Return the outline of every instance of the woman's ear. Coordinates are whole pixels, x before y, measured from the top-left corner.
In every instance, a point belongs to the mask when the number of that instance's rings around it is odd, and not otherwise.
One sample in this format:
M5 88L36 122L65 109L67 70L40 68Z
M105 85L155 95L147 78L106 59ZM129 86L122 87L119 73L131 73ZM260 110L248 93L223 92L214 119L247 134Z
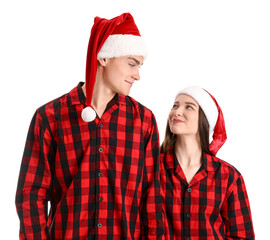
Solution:
M105 67L107 65L108 61L108 59L106 58L101 58L103 59L98 59L98 63L102 66Z

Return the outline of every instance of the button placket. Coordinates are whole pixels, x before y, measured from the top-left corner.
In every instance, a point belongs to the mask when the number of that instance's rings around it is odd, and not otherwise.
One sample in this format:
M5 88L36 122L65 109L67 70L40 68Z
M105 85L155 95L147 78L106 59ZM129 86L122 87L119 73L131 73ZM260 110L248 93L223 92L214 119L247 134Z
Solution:
M183 217L183 221L184 229L186 229L184 235L185 233L186 238L184 239L191 239L189 238L190 234L190 231L187 229L190 229L191 213L190 214L191 209L191 205L190 207L191 201L191 195L192 189L191 187L187 185L185 189L184 196L184 206Z
M104 199L102 196L103 192L102 191L104 183L103 180L104 176L106 178L104 174L105 174L105 170L102 163L103 161L103 157L104 151L106 148L104 150L104 146L105 146L102 139L102 134L104 126L102 122L100 122L100 123L97 127L98 136L99 140L97 143L97 153L99 161L97 173L98 181L97 180L98 186L98 191L96 192L97 196L96 200L97 208L98 213L99 217L97 220L96 225L97 231L101 232L104 231L103 225L105 224L104 219L103 221L104 212L105 210L101 207L103 203Z

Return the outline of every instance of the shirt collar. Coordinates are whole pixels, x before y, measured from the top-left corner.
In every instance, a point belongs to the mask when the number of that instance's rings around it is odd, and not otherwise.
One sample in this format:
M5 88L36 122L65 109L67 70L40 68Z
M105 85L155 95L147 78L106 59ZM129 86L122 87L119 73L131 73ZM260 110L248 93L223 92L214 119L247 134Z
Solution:
M109 109L115 104L119 106L124 105L129 105L127 101L126 102L126 97L123 95L116 93L114 97L108 102L105 112Z
M168 151L163 155L162 153L161 156L163 157L164 161L164 167L165 169L169 169L176 168L179 164L177 158L176 158L174 149Z
M208 155L210 154L203 153L203 164L205 169L209 172L214 172L220 167L221 163L220 163L219 159L214 156Z
M79 105L81 104L86 105L86 98L83 92L82 87L84 83L82 82L80 82L76 87L71 90L69 94L70 104L73 105Z

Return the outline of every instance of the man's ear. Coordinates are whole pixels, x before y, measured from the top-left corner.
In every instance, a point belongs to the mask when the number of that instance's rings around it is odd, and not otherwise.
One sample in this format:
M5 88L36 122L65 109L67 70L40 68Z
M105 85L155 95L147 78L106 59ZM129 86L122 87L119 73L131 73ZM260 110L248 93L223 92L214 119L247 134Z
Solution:
M101 66L105 67L107 65L108 61L108 59L106 58L101 58L103 59L99 59L98 62Z

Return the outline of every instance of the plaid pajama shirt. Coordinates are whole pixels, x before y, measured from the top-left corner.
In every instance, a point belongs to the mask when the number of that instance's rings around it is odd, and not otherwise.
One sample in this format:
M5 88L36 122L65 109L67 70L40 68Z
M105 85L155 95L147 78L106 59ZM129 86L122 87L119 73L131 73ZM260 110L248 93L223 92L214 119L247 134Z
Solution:
M85 105L85 97L80 84L69 93L45 105L37 110L33 118L29 129L20 171L16 196L16 206L20 221L20 239L145 239L161 239L163 233L162 210L159 175L159 146L158 131L154 115L146 108L131 98L118 94L109 102L101 119L97 118L93 122L87 123L82 120L80 114ZM48 210L47 202L51 203L50 214L47 214Z
M205 154L203 154L203 164L189 184L187 182L183 171L173 151L161 154L161 192L163 200L163 210L165 233L165 239L180 239L184 240L201 239L254 239L254 234L249 203L244 181L240 173L232 166L216 157Z

